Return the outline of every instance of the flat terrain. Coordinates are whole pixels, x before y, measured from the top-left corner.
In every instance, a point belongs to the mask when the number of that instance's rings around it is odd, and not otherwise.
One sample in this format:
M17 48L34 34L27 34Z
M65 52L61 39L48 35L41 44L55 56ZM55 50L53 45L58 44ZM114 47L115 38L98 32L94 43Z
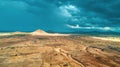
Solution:
M26 35L20 34L22 35L14 35L4 36L0 36L0 67L120 67L120 44L119 40L117 41L105 40L100 38L96 38L89 36L68 36L38 36ZM111 36L110 38L112 38Z

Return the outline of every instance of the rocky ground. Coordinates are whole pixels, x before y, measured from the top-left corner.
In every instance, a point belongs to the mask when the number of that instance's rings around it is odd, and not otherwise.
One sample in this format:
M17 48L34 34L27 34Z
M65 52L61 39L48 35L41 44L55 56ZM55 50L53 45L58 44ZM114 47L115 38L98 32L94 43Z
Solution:
M23 34L21 35L1 36L0 37L0 67L120 67L120 42L117 42L106 40L97 39L90 36L52 36L41 36L23 35Z

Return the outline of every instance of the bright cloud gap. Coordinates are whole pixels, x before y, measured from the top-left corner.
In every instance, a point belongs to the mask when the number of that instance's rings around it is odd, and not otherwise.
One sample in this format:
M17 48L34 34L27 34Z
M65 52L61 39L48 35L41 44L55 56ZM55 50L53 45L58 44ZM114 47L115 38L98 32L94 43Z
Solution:
M72 5L63 5L58 8L61 10L61 14L64 16L68 17L72 17L72 14L74 14L78 12L79 12L79 10L76 6Z
M80 25L76 24L77 25L72 25L66 24L67 27L74 29L88 29L93 30L94 29L107 31L111 31L115 30L114 27L92 27L94 26L88 27L80 27Z

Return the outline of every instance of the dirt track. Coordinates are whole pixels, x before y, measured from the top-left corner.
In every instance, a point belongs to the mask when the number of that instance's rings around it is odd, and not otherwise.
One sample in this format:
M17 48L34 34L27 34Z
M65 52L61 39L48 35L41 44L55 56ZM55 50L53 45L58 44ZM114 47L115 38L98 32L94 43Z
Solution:
M66 51L60 48L57 48L54 50L61 54L66 58L72 63L74 63L74 66L77 67L86 67L81 63L72 58L72 56Z

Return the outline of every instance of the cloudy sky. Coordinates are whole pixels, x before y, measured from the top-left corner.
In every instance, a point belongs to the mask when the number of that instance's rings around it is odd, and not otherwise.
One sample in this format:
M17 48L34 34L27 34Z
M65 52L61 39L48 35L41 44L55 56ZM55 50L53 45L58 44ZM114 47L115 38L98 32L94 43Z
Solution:
M91 31L95 30L93 31L111 31L120 32L120 0L0 0L0 31L33 31L37 29L42 29L48 31L64 32L68 32L73 31L71 32L78 30Z

